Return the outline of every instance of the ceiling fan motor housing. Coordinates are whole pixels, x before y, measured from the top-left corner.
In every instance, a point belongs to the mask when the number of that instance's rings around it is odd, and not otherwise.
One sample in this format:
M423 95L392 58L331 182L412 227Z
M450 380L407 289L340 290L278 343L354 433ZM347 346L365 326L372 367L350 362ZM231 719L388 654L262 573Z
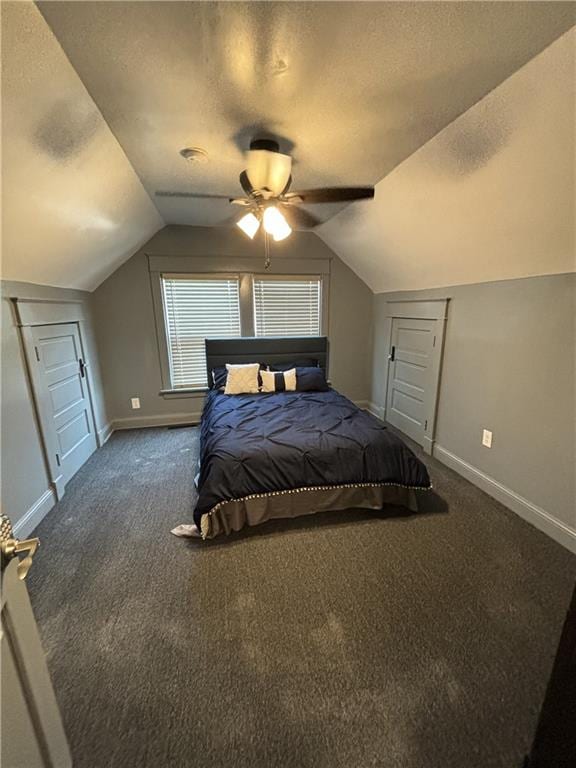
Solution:
M251 141L249 149L251 150L266 150L270 152L279 152L280 148L278 142L272 139L260 138L262 139L254 139Z
M253 139L250 145L250 149L248 153L246 173L252 186L256 190L268 190L275 195L280 195L285 189L291 174L292 160L291 156L280 153L278 143L271 139Z

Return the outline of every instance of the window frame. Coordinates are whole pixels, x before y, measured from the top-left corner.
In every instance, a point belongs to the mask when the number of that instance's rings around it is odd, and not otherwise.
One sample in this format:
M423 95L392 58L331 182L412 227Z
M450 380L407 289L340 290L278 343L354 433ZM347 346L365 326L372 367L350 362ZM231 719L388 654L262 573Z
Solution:
M299 280L318 280L320 284L320 335L328 335L329 311L329 290L330 272L317 272L308 274L301 272L292 274L288 271L268 274L260 271L234 270L214 270L202 272L194 271L177 271L168 269L160 271L150 269L152 299L157 347L160 365L161 387L159 394L166 399L174 399L201 396L208 391L208 387L174 387L171 379L170 356L168 341L168 332L163 291L163 278L208 280L227 279L237 279L239 283L240 327L241 338L255 337L254 286L254 279L294 281Z

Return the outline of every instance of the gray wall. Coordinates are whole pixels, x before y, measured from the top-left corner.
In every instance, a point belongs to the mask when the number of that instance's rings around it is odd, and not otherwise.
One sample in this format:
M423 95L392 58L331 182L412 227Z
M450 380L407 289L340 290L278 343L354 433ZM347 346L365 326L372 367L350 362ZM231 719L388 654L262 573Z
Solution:
M254 243L234 229L176 226L168 226L155 235L146 245L103 283L94 293L94 306L107 406L115 426L125 427L175 422L198 416L202 403L202 396L159 396L162 386L147 255L176 257L194 256L229 258L229 269L234 270L234 259L253 259L255 273L263 269L262 243ZM368 401L370 392L369 382L371 361L372 292L314 233L301 232L274 246L272 258L304 258L331 259L329 314L330 374L334 386L353 400ZM130 397L140 397L141 410L131 410Z
M386 302L400 298L450 298L441 383L436 437L438 445L531 502L576 532L575 471L575 334L576 274L565 274L410 292L376 294L374 298L374 357L372 383L372 401L379 407L385 403L389 325L386 319ZM481 445L482 428L493 430L493 446L490 450Z
M34 507L50 487L42 449L40 434L35 415L31 390L27 378L24 354L9 297L78 300L83 301L88 317L90 313L91 296L87 292L48 287L25 283L3 281L2 285L1 330L2 395L1 408L1 500L3 512L16 524ZM93 325L90 321L83 324L83 336L95 391L93 393L97 429L102 429L107 422ZM38 513L48 511L45 504Z

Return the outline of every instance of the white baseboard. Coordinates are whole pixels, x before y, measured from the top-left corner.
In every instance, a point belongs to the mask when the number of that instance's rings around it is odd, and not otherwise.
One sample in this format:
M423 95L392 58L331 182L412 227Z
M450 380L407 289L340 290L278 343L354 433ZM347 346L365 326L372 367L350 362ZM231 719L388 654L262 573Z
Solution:
M164 415L146 416L130 417L117 419L112 422L112 431L120 430L140 428L169 426L191 424L200 424L201 412L197 413L180 413Z
M433 456L504 505L575 554L576 554L576 531L557 519L549 513L481 471L439 445L435 445Z
M379 419L384 420L385 412L385 408L373 402L368 402L367 406L367 410Z
M113 433L114 429L112 424L113 423L109 422L102 428L97 431L97 437L98 447L102 447L106 443Z
M52 508L56 502L56 498L53 489L48 489L42 495L13 526L14 534L15 538L23 539L28 538L35 528Z
M353 400L355 401L351 401L359 408L365 410L369 410L369 402L365 400Z

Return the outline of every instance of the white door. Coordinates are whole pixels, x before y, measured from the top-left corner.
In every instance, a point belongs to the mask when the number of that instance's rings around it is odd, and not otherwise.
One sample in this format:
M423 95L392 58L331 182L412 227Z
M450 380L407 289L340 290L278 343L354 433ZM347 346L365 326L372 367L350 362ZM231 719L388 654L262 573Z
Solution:
M37 377L43 396L41 400L41 416L44 428L50 431L53 439L47 442L54 446L56 460L66 484L95 450L97 446L84 360L78 326L74 323L39 326L32 328Z
M433 416L437 369L435 359L440 350L436 347L437 338L436 327L438 320L393 318L392 323L391 345L389 357L386 420L421 445L425 445L425 439L432 427L431 421Z
M71 768L72 763L68 746L26 586L23 579L30 564L32 551L38 543L37 539L19 542L13 539L9 520L1 517L0 536L2 556L0 654L1 664L1 734L0 763L3 768ZM26 562L19 560L19 551L27 555Z

